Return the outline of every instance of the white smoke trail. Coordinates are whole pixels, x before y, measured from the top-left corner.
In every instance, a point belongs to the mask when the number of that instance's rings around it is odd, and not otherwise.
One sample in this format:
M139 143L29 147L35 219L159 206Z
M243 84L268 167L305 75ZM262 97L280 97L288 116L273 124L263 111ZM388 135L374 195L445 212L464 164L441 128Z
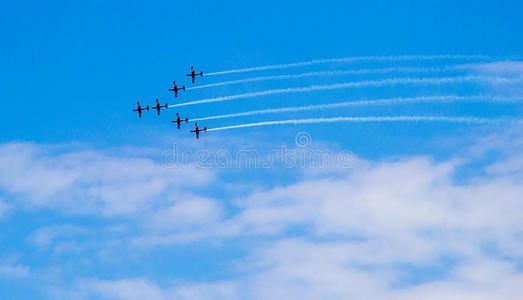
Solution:
M264 91L219 97L199 100L171 105L168 107L176 107L199 104L227 101L238 99L255 97L286 93L292 93L339 89L345 88L368 87L370 86L375 87L402 84L412 84L416 85L425 84L434 84L457 83L480 81L509 84L522 81L522 77L508 79L500 77L470 76L463 76L459 77L429 78L398 78L378 80L370 80L324 85L315 85L307 87L288 88L268 90Z
M236 73L257 71L279 69L284 69L294 67L298 67L318 64L331 63L344 63L360 61L401 61L424 60L451 59L462 59L466 60L477 59L489 59L489 56L481 55L401 55L397 56L373 56L351 57L342 58L324 59L315 60L304 62L264 66L230 70L217 72L207 73L203 75L208 76Z
M400 73L432 73L443 72L453 70L465 69L467 65L458 65L456 66L434 67L397 67L383 68L365 69L353 70L331 71L323 71L311 72L296 74L265 76L236 80L215 83L185 88L188 90L200 89L205 88L222 86L245 83L274 80L295 79L307 77L328 76L348 75L371 74L382 74L395 72Z
M444 96L425 96L402 98L404 97L370 100L351 101L327 104L310 105L306 106L290 107L249 111L245 112L228 114L205 117L191 119L191 121L200 121L216 119L221 119L257 115L265 114L291 112L306 111L321 110L338 108L356 106L386 105L393 104L400 104L422 102L427 102L462 101L481 101L490 99L494 101L521 101L523 98L516 98L494 97L481 95L475 96L465 96L448 95Z
M500 123L507 120L501 119L489 119L474 117L455 117L433 116L385 116L381 117L345 117L323 118L297 119L289 120L271 121L243 124L207 129L207 131L219 131L240 128L263 126L284 125L293 124L291 125L306 124L328 123L343 122L439 122L462 123L473 123L477 124L490 123Z

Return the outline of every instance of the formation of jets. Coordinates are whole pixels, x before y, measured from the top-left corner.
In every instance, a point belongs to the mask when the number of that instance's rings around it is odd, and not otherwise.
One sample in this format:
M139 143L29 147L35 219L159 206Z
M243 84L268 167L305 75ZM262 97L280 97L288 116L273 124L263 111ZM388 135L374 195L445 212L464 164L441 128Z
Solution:
M180 87L177 86L176 81L173 81L173 87L168 90L174 92L174 97L178 97L178 91L182 90L185 91L185 86L183 85ZM150 106L142 107L139 101L137 101L137 108L132 110L137 112L140 119L142 116L142 111L146 110L149 111ZM152 109L156 109L159 116L162 108L168 109L168 102L163 105L160 104L158 99L156 99L156 105L151 107ZM200 76L203 77L203 72L196 73L193 66L191 66L191 73L185 75L192 78L192 83L195 83L196 76ZM177 119L172 121L172 123L176 123L179 130L183 121L188 123L189 119L187 117L184 119L180 117L179 113L176 113ZM197 139L199 139L200 132L206 132L207 128L205 127L202 129L199 128L197 123L195 121L195 128L189 132L195 133Z

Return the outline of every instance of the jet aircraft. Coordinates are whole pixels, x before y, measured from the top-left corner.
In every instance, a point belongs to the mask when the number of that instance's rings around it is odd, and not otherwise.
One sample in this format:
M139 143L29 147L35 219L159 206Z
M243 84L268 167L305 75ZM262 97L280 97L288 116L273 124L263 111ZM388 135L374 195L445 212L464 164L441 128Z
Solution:
M140 119L142 115L142 113L143 110L148 110L149 112L149 106L148 106L144 108L142 108L139 101L137 101L137 108L135 109L133 109L133 111L137 111L138 112Z
M195 129L190 131L193 132L196 134L196 138L199 139L199 133L203 131L204 132L208 131L207 130L207 129L205 126L203 129L199 129L198 125L199 124L195 123Z
M183 84L181 88L177 87L176 83L177 82L173 81L173 88L169 89L169 91L174 91L174 94L176 98L178 94L178 90L184 90L185 92L185 87Z
M158 99L156 99L156 106L151 107L152 109L156 109L157 110L157 114L160 115L160 109L162 108L166 108L166 109L168 108L168 104L167 103L164 105L160 105Z
M199 75L199 76L203 76L203 72L201 71L200 73L196 73L193 66L191 66L191 72L190 74L186 74L186 76L188 76L192 77L192 83L195 83L195 77Z
M177 128L180 129L180 126L182 122L188 122L188 118L182 119L180 117L178 112L177 114L177 119L172 121L172 123L177 123Z

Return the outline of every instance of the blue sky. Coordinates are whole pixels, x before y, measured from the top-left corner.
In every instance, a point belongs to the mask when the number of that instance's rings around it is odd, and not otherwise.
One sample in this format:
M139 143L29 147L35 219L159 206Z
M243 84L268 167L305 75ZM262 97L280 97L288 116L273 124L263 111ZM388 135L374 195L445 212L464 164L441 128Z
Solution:
M172 2L34 2L4 4L1 12L0 89L3 111L0 138L0 298L7 299L429 299L456 298L515 299L523 292L522 245L523 141L520 123L523 68L522 3L517 1L364 1L356 1ZM194 118L257 110L392 98L394 103L352 106L330 109L276 113L200 121L209 128L258 122L309 118L415 116L475 117L485 121L481 124L446 122L349 122L252 127L203 133L196 141L186 125L179 132L171 122L177 114ZM132 110L139 99L142 105L153 105L156 98L170 104L282 89L349 83L363 85L344 88L282 93L166 109L160 116L149 110L140 120ZM386 57L199 77L194 86L185 75L192 65L205 73L333 58L360 57ZM294 75L321 71L331 74L234 84L182 91L176 99L168 92L173 79L187 87L265 76ZM252 167L243 154L274 161L266 167ZM319 166L313 154L321 152L333 160ZM172 165L172 152L187 153L187 159ZM224 155L239 158L223 168ZM425 97L425 101L397 103L412 97ZM428 59L418 56L461 55L454 57ZM283 157L296 154L292 168ZM404 83L365 84L397 79ZM444 102L426 97L450 97ZM414 59L393 59L405 55ZM433 83L412 83L420 79Z

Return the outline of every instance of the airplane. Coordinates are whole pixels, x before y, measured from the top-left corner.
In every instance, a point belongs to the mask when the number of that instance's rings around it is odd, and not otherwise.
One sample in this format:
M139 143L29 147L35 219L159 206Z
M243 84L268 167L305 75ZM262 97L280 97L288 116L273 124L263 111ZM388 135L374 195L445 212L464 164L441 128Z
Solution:
M188 118L182 119L180 117L178 112L177 114L177 119L172 121L172 123L177 123L178 130L179 129L180 129L181 122L188 122Z
M147 108L142 108L139 101L137 101L137 108L135 109L133 109L133 111L137 111L139 115L140 119L141 117L143 109L144 110L149 110L149 106L145 107Z
M169 89L169 91L174 91L175 98L176 96L177 98L178 90L184 90L185 92L185 88L184 84L181 88L178 88L175 81L173 81L173 88Z
M199 133L203 131L204 132L206 132L207 128L205 126L203 129L199 129L198 126L197 122L196 124L195 122L195 129L190 131L196 133L196 137L198 140L199 136Z
M158 99L156 99L156 106L151 107L152 109L156 109L157 110L157 114L160 115L160 109L162 108L166 108L166 109L168 108L168 104L167 103L164 105L160 105Z
M192 77L192 83L195 83L195 77L199 75L202 76L203 76L203 72L202 71L199 73L195 73L194 67L192 65L191 68L191 72L190 74L186 74L186 76L188 76Z

